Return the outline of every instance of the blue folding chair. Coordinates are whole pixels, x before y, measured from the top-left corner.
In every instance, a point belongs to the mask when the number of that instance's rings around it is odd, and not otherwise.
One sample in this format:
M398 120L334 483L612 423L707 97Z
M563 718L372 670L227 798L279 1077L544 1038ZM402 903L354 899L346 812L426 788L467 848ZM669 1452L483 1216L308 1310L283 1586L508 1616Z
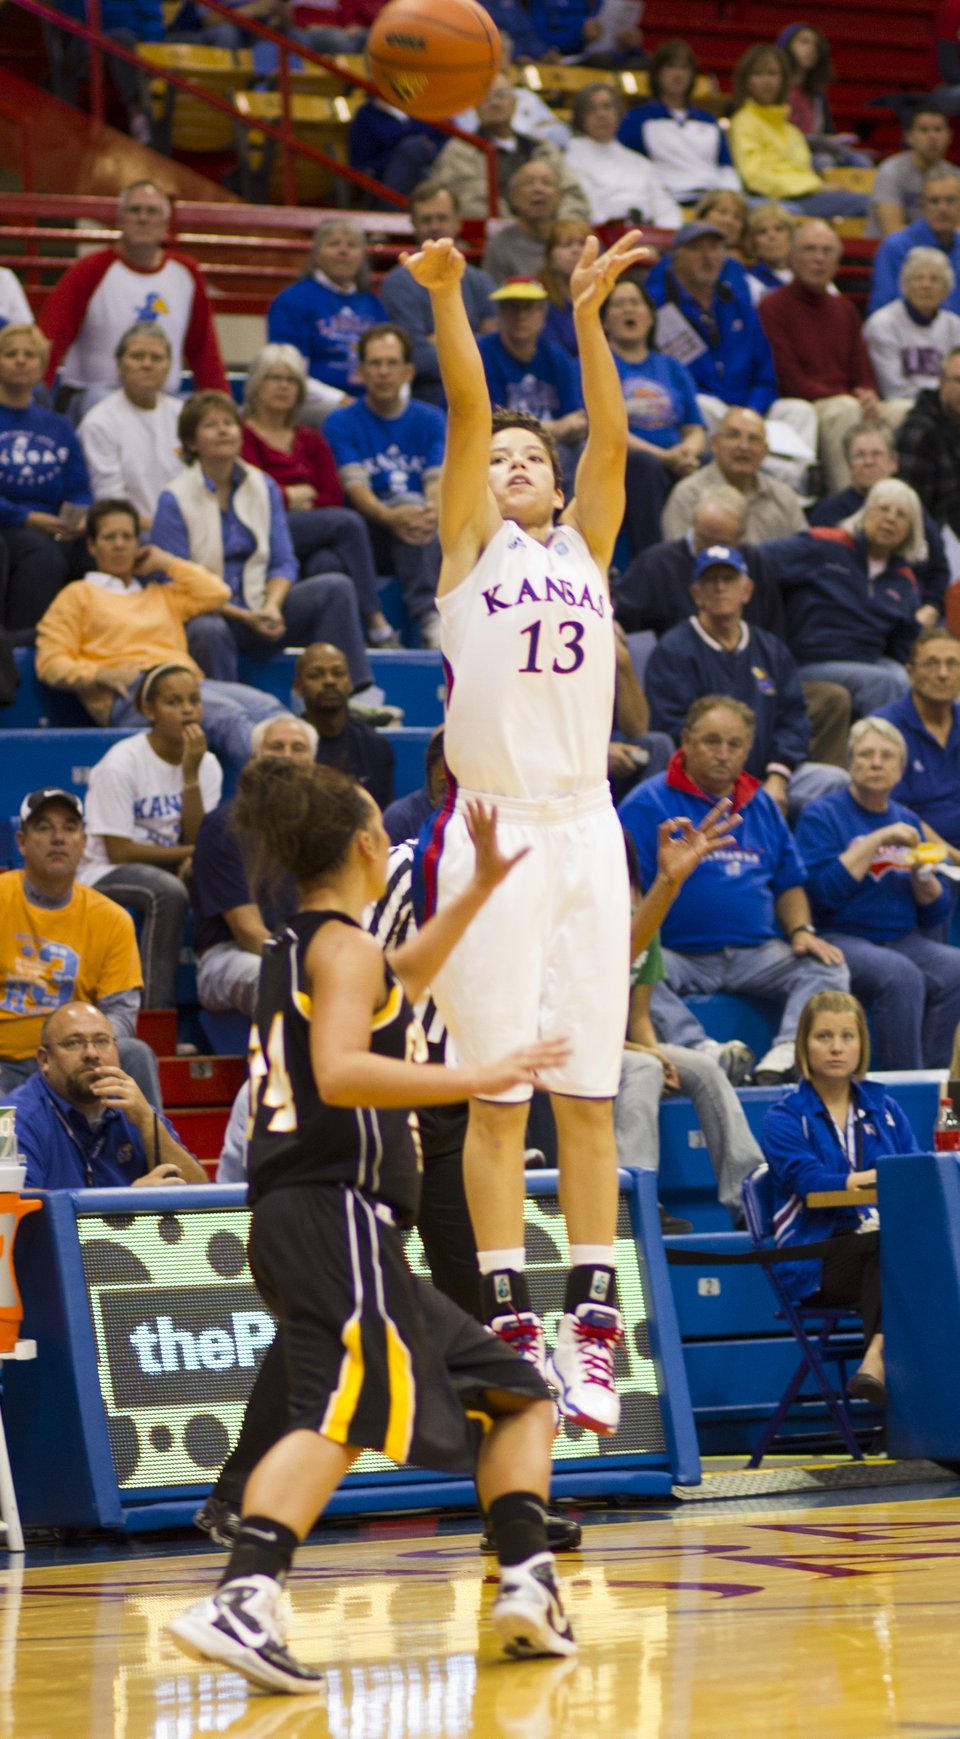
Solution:
M801 1351L801 1359L747 1464L751 1468L758 1467L773 1443L810 1373L850 1455L858 1461L865 1457L856 1437L845 1389L847 1361L862 1358L863 1340L848 1323L841 1331L837 1327L852 1314L847 1307L830 1308L812 1303L798 1303L789 1297L778 1272L778 1264L763 1264L779 1306L776 1315L787 1322ZM773 1247L774 1184L768 1168L764 1163L743 1181L742 1198L748 1233L756 1251ZM836 1392L824 1369L824 1360L840 1365L840 1392Z

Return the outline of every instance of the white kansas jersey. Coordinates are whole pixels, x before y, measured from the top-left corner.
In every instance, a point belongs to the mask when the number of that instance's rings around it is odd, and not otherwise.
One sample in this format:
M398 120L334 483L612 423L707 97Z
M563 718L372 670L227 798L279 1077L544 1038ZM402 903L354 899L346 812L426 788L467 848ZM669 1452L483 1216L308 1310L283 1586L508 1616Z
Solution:
M445 729L445 758L458 785L466 790L535 800L583 793L607 782L607 747L613 719L615 666L613 619L606 583L581 534L567 525L556 526L545 546L508 519L496 533L473 570L455 589L437 600L449 687Z

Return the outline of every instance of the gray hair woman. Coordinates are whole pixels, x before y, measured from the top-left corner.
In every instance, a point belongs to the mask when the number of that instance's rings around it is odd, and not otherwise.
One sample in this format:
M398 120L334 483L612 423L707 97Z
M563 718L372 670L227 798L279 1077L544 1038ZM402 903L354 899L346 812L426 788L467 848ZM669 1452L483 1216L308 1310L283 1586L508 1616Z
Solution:
M871 315L862 329L882 398L913 401L922 389L937 389L945 356L960 343L960 315L943 306L955 288L956 278L948 258L939 248L915 247L906 256L899 277L900 296Z
M950 1058L954 1031L960 1016L960 953L938 938L950 914L951 896L936 876L936 864L947 856L946 848L914 812L894 798L907 761L907 744L901 731L888 719L873 714L853 725L849 740L850 785L809 803L797 823L796 842L808 872L808 893L820 932L842 949L850 972L852 992L870 1009L877 1066L882 1069L945 1068Z
M396 646L400 641L381 610L373 553L367 523L359 512L346 506L333 454L320 431L297 421L307 394L307 369L301 352L291 343L269 343L253 358L245 385L241 458L273 479L281 493L293 547L304 578L327 573L344 573L352 578L368 644L375 647Z
M922 507L918 496L911 486L896 478L889 478L872 485L862 506L856 513L840 522L840 529L856 537L862 535L866 542L869 562L882 561L886 564L897 558L908 564L926 560L928 548L924 530Z

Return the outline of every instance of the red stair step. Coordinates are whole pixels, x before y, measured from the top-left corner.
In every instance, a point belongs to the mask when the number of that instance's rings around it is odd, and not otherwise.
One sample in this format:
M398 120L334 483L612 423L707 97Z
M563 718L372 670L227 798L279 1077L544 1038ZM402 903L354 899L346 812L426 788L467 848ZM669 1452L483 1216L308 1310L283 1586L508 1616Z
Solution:
M179 1057L167 1055L159 1058L160 1081L164 1105L194 1106L211 1105L230 1107L246 1076L246 1063L244 1057L218 1056Z
M229 1118L229 1110L223 1108L167 1107L165 1113L186 1148L205 1164L211 1162L213 1176L222 1149L224 1136Z
M177 1043L177 1010L140 1010L137 1019L136 1036L148 1044L159 1055L174 1055Z

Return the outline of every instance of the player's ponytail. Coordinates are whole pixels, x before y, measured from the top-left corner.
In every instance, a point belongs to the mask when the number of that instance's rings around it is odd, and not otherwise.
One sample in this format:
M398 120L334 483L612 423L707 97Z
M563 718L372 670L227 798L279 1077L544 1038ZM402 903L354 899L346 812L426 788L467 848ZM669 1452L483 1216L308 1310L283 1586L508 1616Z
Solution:
M354 778L339 771L314 764L308 766L270 757L249 763L241 773L233 810L233 826L244 835L254 879L274 886L284 874L291 876L300 887L307 887L342 865L354 835L371 822L371 801Z

